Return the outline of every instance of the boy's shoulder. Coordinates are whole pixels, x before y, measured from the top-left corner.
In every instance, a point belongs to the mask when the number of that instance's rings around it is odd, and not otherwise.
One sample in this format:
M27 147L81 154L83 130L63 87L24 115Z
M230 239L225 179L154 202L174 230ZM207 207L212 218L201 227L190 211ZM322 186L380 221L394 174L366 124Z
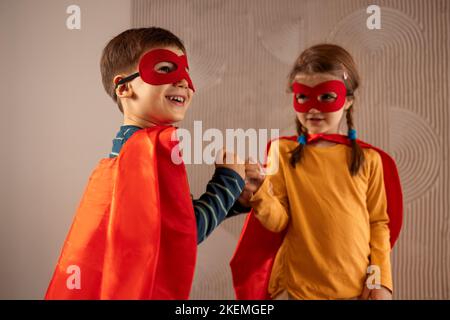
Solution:
M156 144L163 145L167 148L171 148L177 144L177 140L174 139L173 132L176 128L169 126L154 126L156 127L142 128L136 127L132 129L133 133L132 131L126 132L123 147L122 154L127 153L133 152L134 153L139 152L143 152L148 153L148 148L151 146L155 146ZM127 137L128 133L130 135Z

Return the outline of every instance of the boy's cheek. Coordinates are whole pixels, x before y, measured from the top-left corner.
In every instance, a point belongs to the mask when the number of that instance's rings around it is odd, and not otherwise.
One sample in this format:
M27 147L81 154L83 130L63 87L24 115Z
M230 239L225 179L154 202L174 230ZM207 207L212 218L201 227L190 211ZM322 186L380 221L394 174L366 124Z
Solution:
M185 107L186 111L189 109L192 102L192 99L191 99L186 103Z

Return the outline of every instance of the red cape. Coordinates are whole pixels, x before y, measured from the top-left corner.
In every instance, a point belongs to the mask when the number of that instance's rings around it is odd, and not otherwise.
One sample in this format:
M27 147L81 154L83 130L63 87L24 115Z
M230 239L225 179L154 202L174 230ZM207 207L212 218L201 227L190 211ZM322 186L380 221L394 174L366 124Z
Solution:
M265 229L251 210L246 220L235 252L230 264L232 273L234 289L238 300L267 300L272 298L268 292L268 286L275 257L284 239L285 232L275 233ZM390 219L389 226L391 247L393 247L399 235L402 224L403 210L402 190L398 173L394 160L385 152L362 141L358 140L359 145L364 148L370 148L376 150L380 155L382 160L386 195L387 199L387 209ZM308 136L308 142L313 141L318 139L322 139L338 143L350 145L350 142L346 136L340 135L327 135L319 134ZM285 139L297 141L297 136L282 137L279 139ZM269 149L270 142L267 149Z
M172 150L177 147L177 141L170 141L175 127L159 126L137 131L125 144L117 158L102 159L91 175L64 246L46 295L45 299L188 299L193 279L197 245L196 223L184 165L175 165L171 159ZM67 284L73 271L69 266L78 266L80 271L80 289L69 289Z

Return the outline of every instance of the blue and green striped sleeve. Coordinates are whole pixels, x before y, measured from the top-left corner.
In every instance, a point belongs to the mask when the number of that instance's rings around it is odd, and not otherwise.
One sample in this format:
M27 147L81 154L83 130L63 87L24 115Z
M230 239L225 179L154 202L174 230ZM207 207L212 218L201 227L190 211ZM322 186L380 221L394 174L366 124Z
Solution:
M229 213L233 213L233 208L237 208L235 204L241 193L245 184L245 182L238 173L233 170L226 168L220 167L215 170L214 175L207 185L205 193L198 199L193 201L194 210L197 222L197 242L200 243L207 238L216 227L226 218Z

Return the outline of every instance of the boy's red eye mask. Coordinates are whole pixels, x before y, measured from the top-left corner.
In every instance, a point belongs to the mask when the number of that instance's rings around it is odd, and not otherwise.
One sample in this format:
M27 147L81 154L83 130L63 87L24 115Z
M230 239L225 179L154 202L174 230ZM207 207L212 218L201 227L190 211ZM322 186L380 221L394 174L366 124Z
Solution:
M323 82L313 87L311 87L295 82L292 87L294 94L294 109L298 112L307 113L312 107L322 112L334 112L339 110L343 107L347 93L346 87L343 82L336 80L332 80L330 81ZM336 96L333 101L322 101L318 98L323 95L335 92ZM301 95L305 97L306 101L302 103L298 102L297 96Z
M137 77L140 76L144 82L154 85L173 84L185 79L188 83L189 88L195 91L192 81L187 71L189 69L186 55L179 56L170 50L162 49L155 49L143 55L139 63L139 72L133 74L122 79L116 83L116 87L127 82L132 80ZM162 62L168 62L174 65L174 70L167 73L160 73L155 70L155 66Z

